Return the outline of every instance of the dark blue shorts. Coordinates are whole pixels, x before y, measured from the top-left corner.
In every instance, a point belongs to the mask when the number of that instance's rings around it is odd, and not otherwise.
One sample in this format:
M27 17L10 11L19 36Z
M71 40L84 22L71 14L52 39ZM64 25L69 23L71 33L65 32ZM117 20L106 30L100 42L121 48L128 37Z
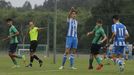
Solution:
M123 55L125 46L114 46L115 51L114 49L115 52L113 52L117 55Z
M14 53L16 52L17 46L19 44L15 43L12 43L14 44L10 44L9 51L9 52Z

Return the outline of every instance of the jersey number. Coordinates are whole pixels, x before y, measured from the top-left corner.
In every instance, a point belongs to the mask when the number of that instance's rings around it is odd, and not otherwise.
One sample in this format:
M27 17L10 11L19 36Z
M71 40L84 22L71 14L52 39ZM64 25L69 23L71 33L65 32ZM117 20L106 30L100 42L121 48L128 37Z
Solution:
M119 28L119 35L122 36L124 35L124 29L123 28Z

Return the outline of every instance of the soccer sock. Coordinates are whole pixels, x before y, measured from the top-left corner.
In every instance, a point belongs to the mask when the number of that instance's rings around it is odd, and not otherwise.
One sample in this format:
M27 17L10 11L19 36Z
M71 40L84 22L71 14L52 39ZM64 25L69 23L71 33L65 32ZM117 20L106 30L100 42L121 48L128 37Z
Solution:
M94 60L93 54L90 54L89 61L89 66L92 67L92 64Z
M69 58L70 58L70 66L73 67L74 63L74 54L71 54Z
M33 59L34 58L38 61L40 61L40 59L35 55L33 55Z
M119 65L121 65L125 62L121 59L117 58L116 61L116 63Z
M93 58L90 58L89 61L89 66L92 66L93 60Z
M34 57L32 56L30 56L30 64L32 64L34 59Z
M65 63L67 58L65 54L63 56L62 66L64 66Z
M101 64L101 60L102 61L100 57L96 57L96 60L98 64Z
M12 59L12 60L15 66L16 64L17 66L17 61L14 59Z

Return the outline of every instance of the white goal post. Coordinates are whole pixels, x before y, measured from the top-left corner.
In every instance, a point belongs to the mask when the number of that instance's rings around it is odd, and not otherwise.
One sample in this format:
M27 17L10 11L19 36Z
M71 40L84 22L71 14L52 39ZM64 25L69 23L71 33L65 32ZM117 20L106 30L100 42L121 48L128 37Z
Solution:
M18 44L18 48L17 46L18 50L17 48L18 52L17 50L18 55L21 55L22 52L29 52L30 51L29 46L30 48L30 44ZM39 50L44 51L44 55L47 55L49 53L48 50L48 45L46 44L38 44L37 51Z

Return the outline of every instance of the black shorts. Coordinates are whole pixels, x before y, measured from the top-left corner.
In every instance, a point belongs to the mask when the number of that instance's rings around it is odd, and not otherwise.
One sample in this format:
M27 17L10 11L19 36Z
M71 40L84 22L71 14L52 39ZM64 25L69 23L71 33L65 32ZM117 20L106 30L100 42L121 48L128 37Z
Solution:
M91 47L91 54L95 54L93 55L99 54L100 48L101 50L101 45L99 44L92 44Z
M36 49L38 45L38 43L35 39L34 41L31 41L30 44L30 52L36 52Z
M14 44L10 44L9 48L9 52L14 53L16 52L17 46L19 44L15 43L12 43Z

